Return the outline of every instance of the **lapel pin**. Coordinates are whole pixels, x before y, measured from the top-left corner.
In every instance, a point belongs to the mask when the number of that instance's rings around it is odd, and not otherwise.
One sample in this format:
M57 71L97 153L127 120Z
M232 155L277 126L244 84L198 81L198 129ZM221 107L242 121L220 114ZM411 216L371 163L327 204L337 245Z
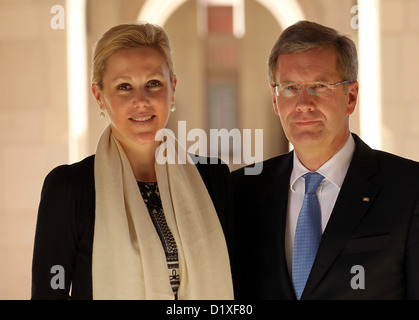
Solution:
M370 200L370 198L368 197L363 197L362 201L365 202L369 202Z

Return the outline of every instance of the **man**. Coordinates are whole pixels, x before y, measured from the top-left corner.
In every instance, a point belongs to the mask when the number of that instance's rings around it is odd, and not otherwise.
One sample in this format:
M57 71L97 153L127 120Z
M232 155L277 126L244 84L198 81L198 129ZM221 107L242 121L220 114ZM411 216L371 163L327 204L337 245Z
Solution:
M349 131L349 117L355 109L358 91L357 72L358 64L355 44L348 38L340 35L334 30L309 21L300 21L283 32L273 47L269 59L269 75L274 111L278 115L287 138L294 147L292 152L264 161L261 175L245 175L243 168L232 173L235 195L235 221L237 226L235 244L236 298L244 299L419 299L419 163L369 148L358 136Z

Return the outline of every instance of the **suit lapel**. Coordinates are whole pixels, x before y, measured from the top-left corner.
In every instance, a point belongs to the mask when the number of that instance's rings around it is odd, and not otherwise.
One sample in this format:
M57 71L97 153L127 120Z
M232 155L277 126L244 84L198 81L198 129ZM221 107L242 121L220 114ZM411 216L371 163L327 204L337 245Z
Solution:
M293 152L291 152L286 155L286 159L281 163L275 176L273 176L274 180L274 188L273 188L278 196L273 206L277 210L279 217L278 224L278 235L282 235L279 238L280 260L280 264L278 269L280 281L279 286L281 289L281 299L295 299L295 295L288 269L286 258L285 241L286 228L287 214L288 198L290 178L293 165Z
M342 250L361 219L364 217L378 192L379 188L368 181L369 178L377 172L377 167L374 152L355 135L353 135L356 143L356 148L351 163L327 225L322 237L318 252L305 288L302 298L309 298L311 294Z

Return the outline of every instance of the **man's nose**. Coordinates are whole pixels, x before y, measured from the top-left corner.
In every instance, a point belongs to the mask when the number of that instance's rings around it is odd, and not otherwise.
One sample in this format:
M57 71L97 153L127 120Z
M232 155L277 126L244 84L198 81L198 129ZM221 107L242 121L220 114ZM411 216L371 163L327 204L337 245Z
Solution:
M308 92L307 87L308 86L302 86L297 98L298 99L296 105L297 111L303 112L312 111L313 111L315 107L314 102L313 95Z

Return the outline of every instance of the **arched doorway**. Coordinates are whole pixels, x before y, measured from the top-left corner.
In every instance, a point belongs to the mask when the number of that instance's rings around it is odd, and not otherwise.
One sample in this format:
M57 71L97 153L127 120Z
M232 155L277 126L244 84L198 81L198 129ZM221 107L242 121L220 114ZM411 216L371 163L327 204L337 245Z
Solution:
M280 26L284 29L290 25L300 20L304 20L304 14L297 0L255 0L268 9L275 18ZM164 0L146 0L138 16L137 21L147 21L158 24L163 26L174 11L188 0L174 0L170 1Z

